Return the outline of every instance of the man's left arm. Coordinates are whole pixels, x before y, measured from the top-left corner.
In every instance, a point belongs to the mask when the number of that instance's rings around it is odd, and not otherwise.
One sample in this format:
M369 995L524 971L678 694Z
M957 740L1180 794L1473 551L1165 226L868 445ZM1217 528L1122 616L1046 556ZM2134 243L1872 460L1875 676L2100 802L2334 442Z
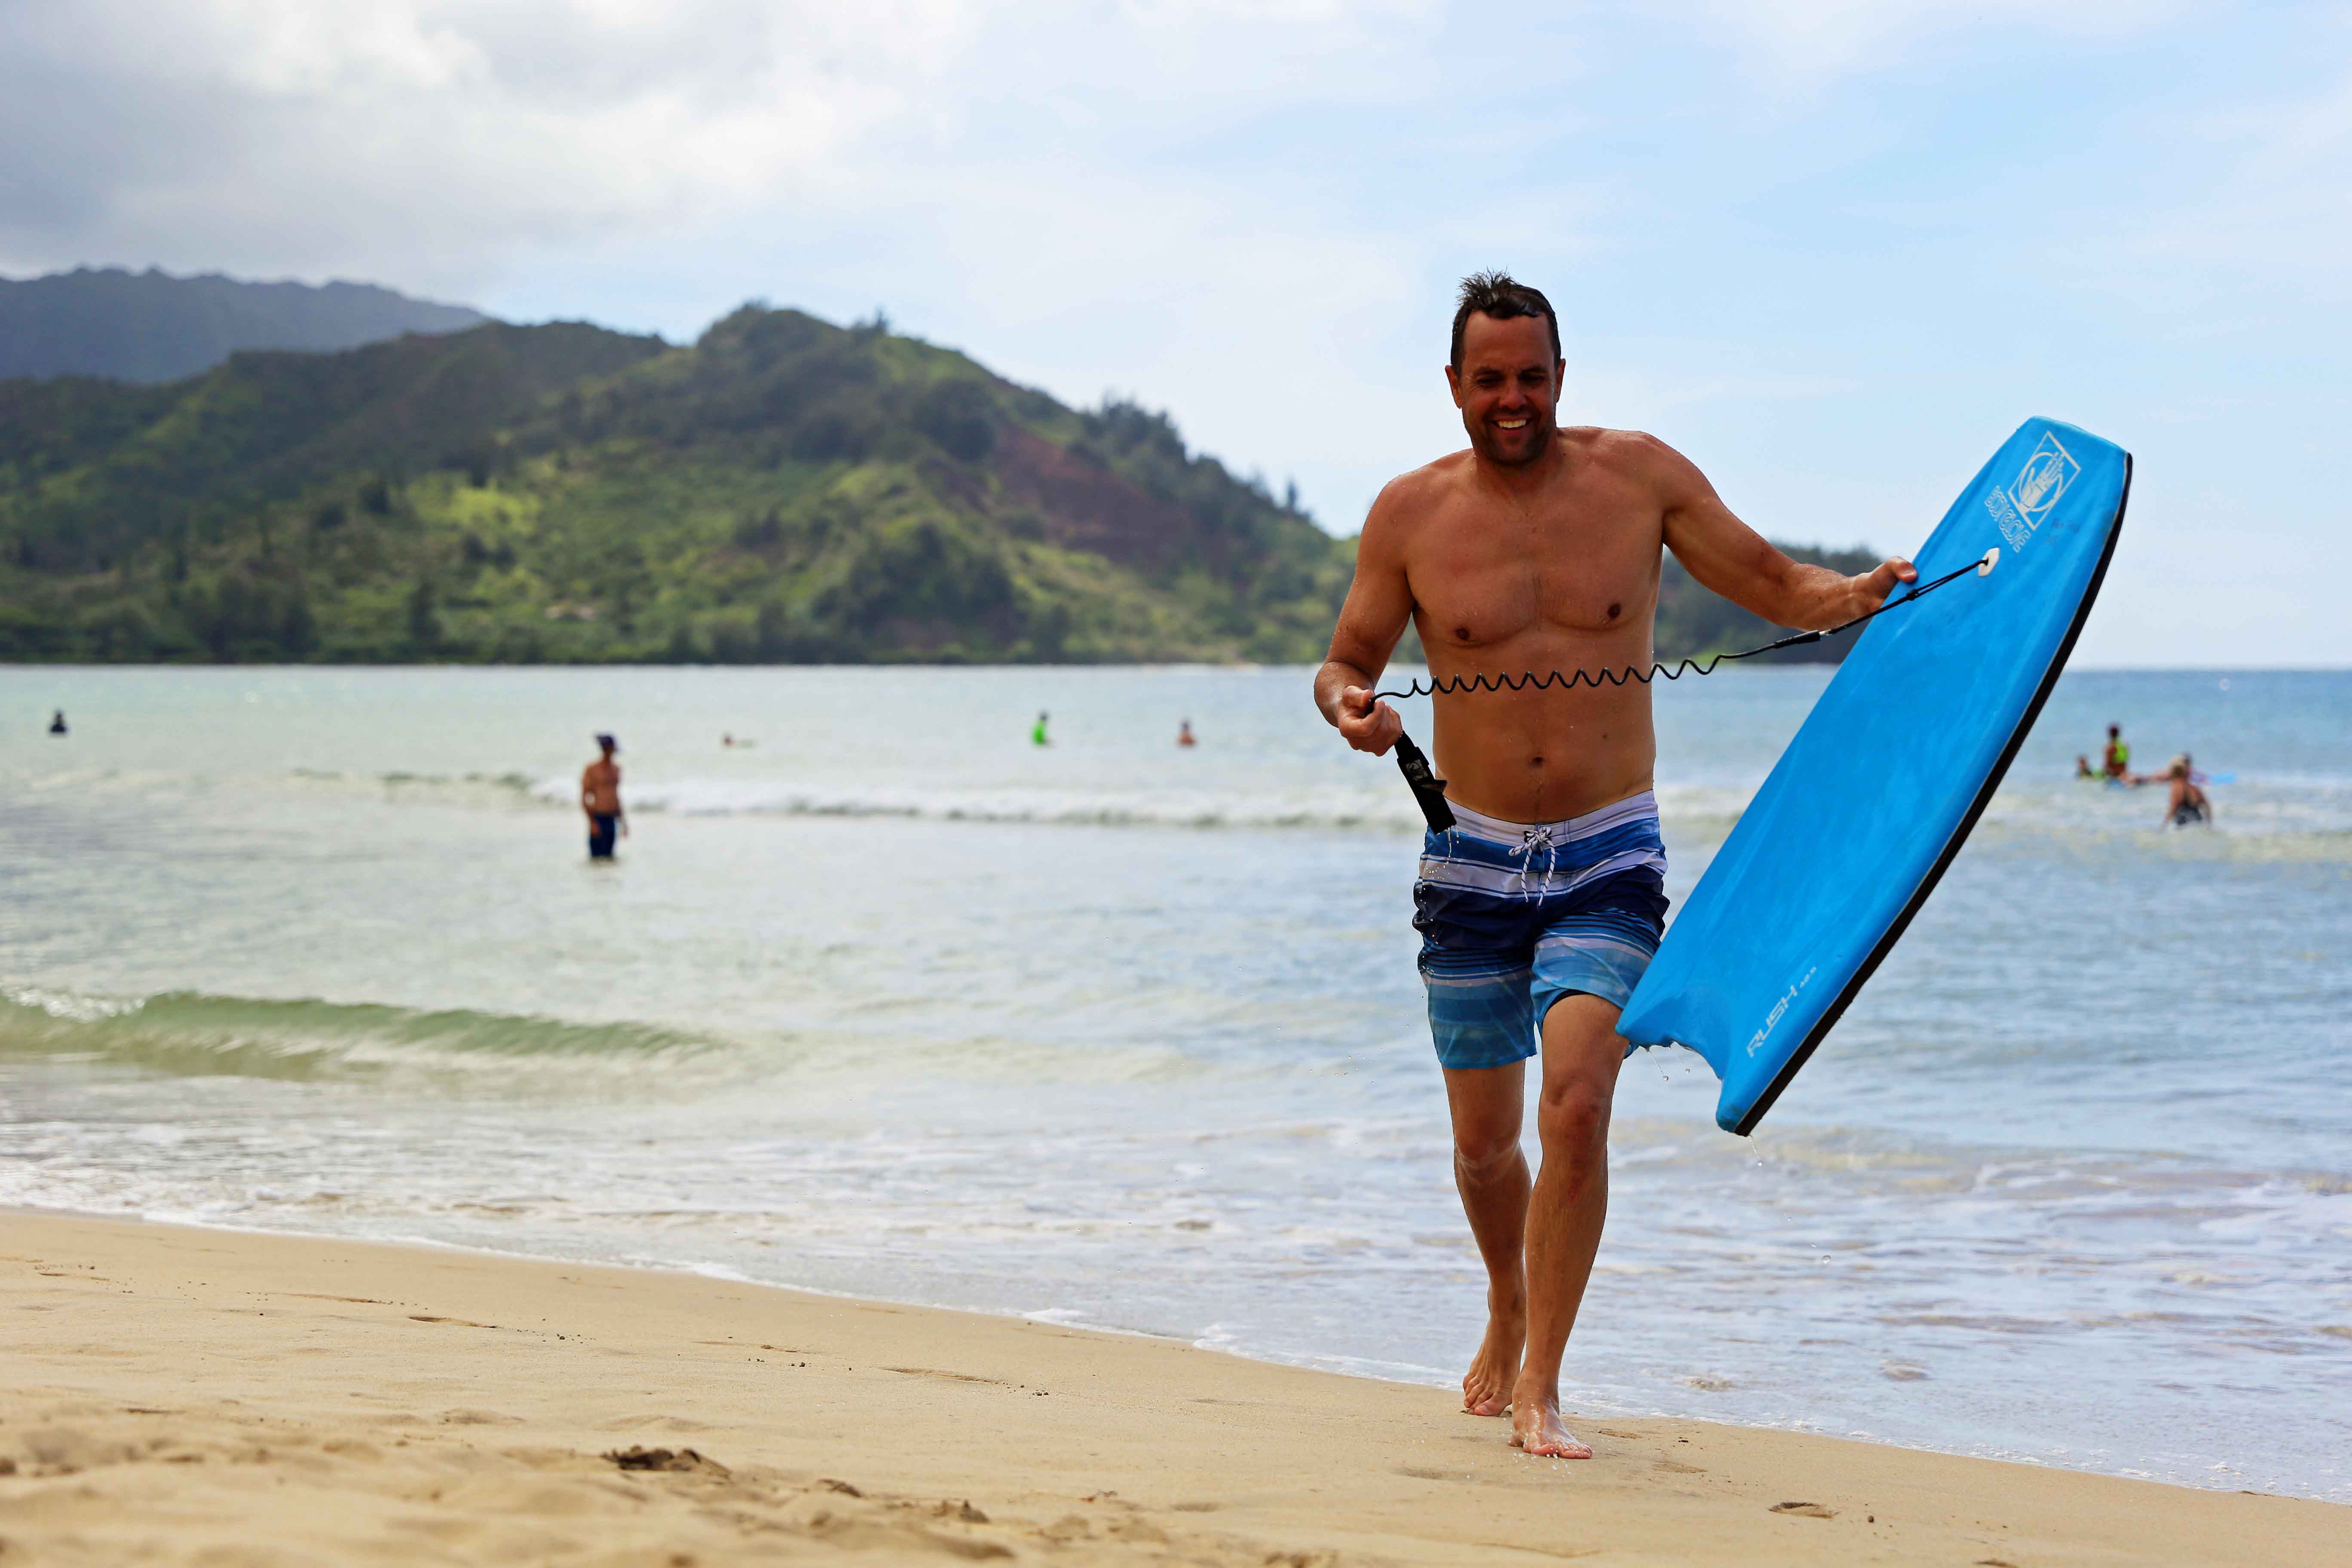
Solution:
M1664 507L1664 540L1695 581L1775 625L1803 629L1828 629L1880 608L1899 584L1916 581L1916 571L1907 559L1894 556L1871 572L1849 577L1824 567L1796 562L1741 521L1724 503L1696 467L1664 443L1642 436Z

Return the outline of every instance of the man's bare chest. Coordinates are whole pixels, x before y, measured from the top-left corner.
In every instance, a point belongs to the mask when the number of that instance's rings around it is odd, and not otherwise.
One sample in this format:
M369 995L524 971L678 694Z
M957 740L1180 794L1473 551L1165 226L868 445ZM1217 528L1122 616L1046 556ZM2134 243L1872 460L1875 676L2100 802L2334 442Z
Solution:
M1594 636L1647 625L1656 602L1663 524L1654 508L1632 498L1604 494L1587 498L1570 497L1540 508L1449 507L1432 517L1407 554L1407 575L1424 643L1475 649L1544 630Z

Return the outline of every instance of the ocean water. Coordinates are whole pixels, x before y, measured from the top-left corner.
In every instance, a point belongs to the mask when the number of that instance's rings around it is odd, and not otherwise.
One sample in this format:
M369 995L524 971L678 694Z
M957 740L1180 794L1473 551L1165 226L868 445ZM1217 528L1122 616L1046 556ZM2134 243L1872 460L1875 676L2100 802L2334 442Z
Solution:
M0 1203L654 1266L1171 1335L1252 1355L1442 1385L1456 1379L1480 1332L1483 1278L1458 1210L1407 922L1418 817L1391 763L1349 754L1312 714L1301 669L80 669L0 668ZM1712 1075L1687 1052L1644 1052L1626 1068L1612 1145L1612 1218L1566 1373L1574 1407L1777 1426L2186 1482L2352 1500L2352 674L2087 674L2067 676L1979 829L1905 941L1752 1141L1715 1130ZM1659 692L1660 788L1676 898L1685 893L1826 679L1822 669L1735 670ZM2150 766L2177 749L2220 773L2212 830L2160 829L2161 796L2072 780L2113 719ZM620 732L635 830L614 867L587 866L572 792L595 729ZM1026 742L1042 708L1055 744Z

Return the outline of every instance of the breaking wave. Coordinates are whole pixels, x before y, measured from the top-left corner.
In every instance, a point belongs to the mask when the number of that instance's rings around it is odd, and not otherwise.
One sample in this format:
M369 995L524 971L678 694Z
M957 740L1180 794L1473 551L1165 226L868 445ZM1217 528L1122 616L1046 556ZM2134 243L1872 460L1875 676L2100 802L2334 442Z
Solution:
M458 1009L422 1010L391 1005L227 996L181 991L126 999L25 985L0 985L0 1059L75 1061L188 1076L221 1075L303 1080L425 1077L447 1079L522 1071L573 1080L599 1076L643 1079L648 1068L688 1069L721 1053L726 1043L711 1037L635 1023L592 1024Z

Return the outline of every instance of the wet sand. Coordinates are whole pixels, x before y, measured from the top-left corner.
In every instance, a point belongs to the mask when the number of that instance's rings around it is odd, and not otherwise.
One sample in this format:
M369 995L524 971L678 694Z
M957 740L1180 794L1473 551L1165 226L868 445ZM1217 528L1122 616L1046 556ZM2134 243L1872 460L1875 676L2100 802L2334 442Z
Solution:
M2352 1563L2352 1510L2313 1501L2183 1489L1805 1436L1677 1421L1600 1418L1573 1423L1598 1456L1586 1463L1530 1459L1507 1447L1507 1423L1456 1414L1444 1392L1251 1363L1165 1341L789 1292L684 1276L49 1215L9 1214L0 1261L7 1376L0 1402L0 1563L272 1564L327 1563L690 1565L776 1561L989 1559L1266 1564L1516 1562L2039 1564Z

